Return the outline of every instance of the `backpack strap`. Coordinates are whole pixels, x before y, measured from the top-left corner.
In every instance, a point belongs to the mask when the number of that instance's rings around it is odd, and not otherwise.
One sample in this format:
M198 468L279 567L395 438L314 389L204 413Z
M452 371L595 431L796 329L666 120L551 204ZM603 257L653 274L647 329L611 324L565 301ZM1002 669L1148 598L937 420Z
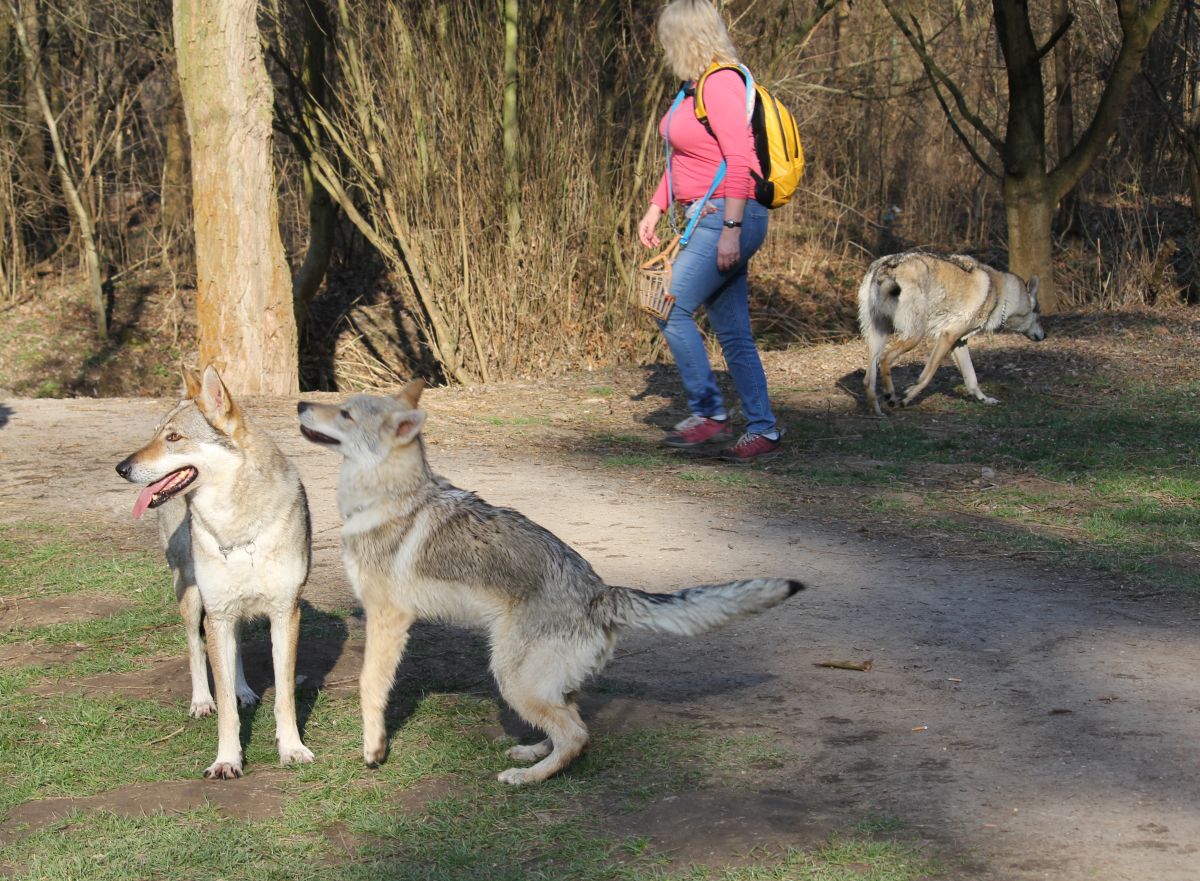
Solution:
M701 75L695 86L695 116L711 132L706 108L703 99L703 86L710 75L721 70L735 70L742 76L746 85L746 106L747 124L752 119L756 95L755 80L749 69L744 64L723 64L715 62Z
M707 192L699 204L682 233L678 229L675 222L673 190L671 174L670 124L672 116L685 97L686 85L681 87L672 104L667 116L666 135L666 156L669 214L669 219L672 230L678 235L680 248L686 247L703 211L704 206L708 201L724 176L727 162L723 159Z

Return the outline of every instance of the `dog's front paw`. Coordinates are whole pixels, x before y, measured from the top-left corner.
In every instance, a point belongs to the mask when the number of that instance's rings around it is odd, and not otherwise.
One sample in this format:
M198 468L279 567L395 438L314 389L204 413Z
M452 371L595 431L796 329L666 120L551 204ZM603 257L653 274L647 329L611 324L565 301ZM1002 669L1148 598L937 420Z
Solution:
M999 399L981 393L978 397L978 400L985 404L990 405L995 405L1000 403Z
M387 744L383 744L369 747L364 745L364 750L363 752L365 764L370 768L375 768L382 764L386 761L388 753Z
M199 719L209 716L216 712L216 705L212 698L210 697L206 699L193 699L190 706L189 715L193 718Z
M289 747L280 746L278 750L281 764L285 765L295 763L310 763L314 761L315 757L312 751L302 744Z
M237 700L240 708L246 708L254 706L259 703L259 696L253 690L247 687L237 689Z
M242 776L242 765L240 760L236 762L222 761L219 760L205 770L204 775L205 779L224 780L228 780L235 779Z
M510 768L498 774L497 778L500 782L515 786L524 785L540 781L541 777L533 773L532 768Z

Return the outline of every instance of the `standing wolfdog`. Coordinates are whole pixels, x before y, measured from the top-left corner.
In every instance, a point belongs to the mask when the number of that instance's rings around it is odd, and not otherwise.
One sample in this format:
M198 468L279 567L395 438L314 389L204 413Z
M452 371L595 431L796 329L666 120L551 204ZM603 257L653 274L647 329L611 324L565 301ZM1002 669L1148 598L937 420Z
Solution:
M980 389L967 346L969 338L982 331L1011 330L1039 342L1045 337L1039 322L1037 293L1040 281L1034 275L1027 284L1012 273L1000 272L962 254L943 258L915 251L882 257L871 264L858 291L860 329L870 352L864 383L868 405L882 415L875 391L876 375L881 372L885 401L891 406L908 406L928 384L942 361L949 353L961 372L967 391L985 404L999 403ZM902 399L895 394L890 371L895 360L926 340L933 340L933 349L918 381L907 389ZM893 334L897 340L887 344Z
M737 616L774 605L804 587L797 581L765 578L692 588L675 594L654 594L605 584L581 556L555 536L514 510L495 507L434 475L427 462L420 433L426 413L416 408L424 384L416 380L394 397L355 396L340 405L298 404L301 431L308 440L337 449L343 456L337 500L343 520L343 559L353 588L366 613L366 650L360 682L365 761L372 766L386 759L387 746L383 711L413 620L432 618L485 627L491 642L491 668L504 698L522 718L549 735L543 742L510 748L509 758L536 765L504 770L498 780L516 785L541 781L567 766L586 746L589 735L576 707L576 695L584 680L602 667L611 655L618 630L625 626L689 635L703 632Z
M262 614L270 619L275 691L276 740L281 763L313 761L313 753L302 743L297 726L294 691L294 674L300 618L299 596L309 573L311 530L305 492L297 473L271 440L251 428L214 368L209 367L201 380L185 370L186 397L164 417L151 442L115 466L119 475L132 482L146 484L132 510L137 519L149 508L159 509L159 534L172 573L188 636L192 689L191 715L201 717L213 711L200 632L202 614L215 687L219 740L216 761L203 773L210 778L229 779L241 776L243 760L238 705L250 705L259 699L245 682L238 640L239 622Z

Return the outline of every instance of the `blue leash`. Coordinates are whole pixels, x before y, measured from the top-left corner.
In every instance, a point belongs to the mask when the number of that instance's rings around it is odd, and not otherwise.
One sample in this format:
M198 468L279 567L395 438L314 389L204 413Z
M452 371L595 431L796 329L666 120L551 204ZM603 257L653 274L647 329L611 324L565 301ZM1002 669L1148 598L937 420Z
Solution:
M669 221L673 232L680 235L680 248L686 247L705 206L725 176L727 164L724 157L719 165L711 185L692 216L683 233L679 233L675 221L673 190L671 175L670 125L674 113L685 97L685 89L682 85L671 106L667 116L665 144L669 208ZM754 80L748 68L738 64L745 76L747 92L747 120L749 120L754 106Z

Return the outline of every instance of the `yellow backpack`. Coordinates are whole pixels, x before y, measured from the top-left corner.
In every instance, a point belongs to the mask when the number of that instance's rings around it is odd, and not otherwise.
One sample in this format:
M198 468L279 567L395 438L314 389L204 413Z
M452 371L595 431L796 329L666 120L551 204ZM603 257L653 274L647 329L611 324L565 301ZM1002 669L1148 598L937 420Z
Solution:
M804 168L804 157L797 125L791 113L761 85L755 81L748 68L739 64L721 64L714 62L701 76L695 87L695 116L708 129L708 120L702 96L705 81L714 72L725 69L737 70L747 84L747 102L756 153L762 172L761 176L754 174L756 200L768 208L778 208L790 200L798 187ZM753 107L750 111L751 95L753 93Z

